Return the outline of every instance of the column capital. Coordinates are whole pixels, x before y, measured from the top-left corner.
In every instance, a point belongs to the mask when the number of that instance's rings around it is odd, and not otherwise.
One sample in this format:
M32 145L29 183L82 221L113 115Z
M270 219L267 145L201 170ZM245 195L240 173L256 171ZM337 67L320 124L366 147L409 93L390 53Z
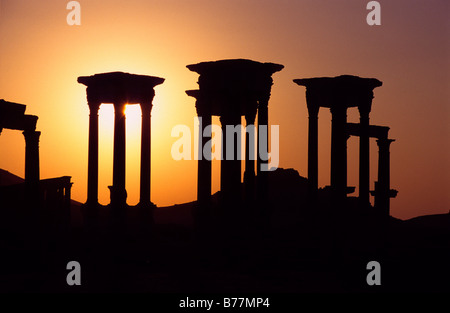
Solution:
M93 112L94 114L97 113L97 115L100 108L101 103L97 101L91 101L93 100L89 101L88 99L88 104L91 115Z
M37 140L38 142L41 134L41 132L40 131L30 130L26 130L22 132L24 136L26 141L33 140Z
M307 107L310 119L311 118L317 118L320 107L319 99L317 99L317 97L316 93L309 88L307 88L305 92L306 98Z
M92 109L96 109L98 110L101 104L100 95L99 97L98 93L95 88L89 87L87 87L86 90L86 96L88 105L92 111Z
M256 101L252 101L250 104L246 105L247 110L246 111L244 117L245 115L246 123L247 125L254 124L257 112L258 106L258 102Z
M153 105L153 100L155 96L155 90L153 89L148 89L150 90L145 90L145 92L140 95L139 99L137 99L141 107L144 106L148 106L152 107Z
M371 111L372 101L373 97L374 99L373 90L369 90L369 91L363 93L358 96L358 106L357 106L360 113L361 117L368 117L368 116Z
M197 114L200 117L204 117L211 116L211 114L209 106L207 105L207 101L202 97L199 94L197 98L196 96L196 101L195 106Z
M259 97L259 103L263 102L268 103L269 100L271 95L271 88L273 84L273 80L271 76L267 76L266 78L265 76L261 82L261 90L260 88L258 99Z
M151 112L153 105L152 101L142 101L144 102L140 102L139 104L142 112L149 113Z
M205 116L203 117L211 116L210 107L206 104L208 104L208 101L203 93L203 90L201 93L200 90L185 90L186 94L196 99L195 105L197 116L201 117Z
M376 140L377 144L379 147L384 146L385 146L389 147L391 143L395 141L395 139L381 138L380 138Z

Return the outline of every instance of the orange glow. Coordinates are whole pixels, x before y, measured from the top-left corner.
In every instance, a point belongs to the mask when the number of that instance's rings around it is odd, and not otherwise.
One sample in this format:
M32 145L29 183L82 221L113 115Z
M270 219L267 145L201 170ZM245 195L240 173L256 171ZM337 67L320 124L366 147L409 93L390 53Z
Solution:
M40 140L41 178L72 175L73 187L72 197L81 203L86 200L89 110L87 105L85 86L77 83L77 77L112 71L121 71L165 78L166 82L156 87L152 113L152 200L159 207L196 200L197 168L196 161L174 161L171 156L171 128L179 123L189 126L193 135L193 119L196 114L194 100L184 94L185 90L198 88L197 75L186 68L187 64L229 58L243 58L283 64L286 68L275 75L269 107L269 123L280 125L280 167L297 169L302 177L307 175L307 113L304 90L291 81L296 78L350 74L381 79L384 85L376 90L371 115L371 124L391 126L390 136L397 140L391 147L391 187L399 190L399 196L391 202L392 215L403 219L419 215L448 212L450 206L449 127L449 71L447 18L444 0L433 6L423 2L411 4L407 1L383 3L382 25L370 27L366 23L366 3L359 1L208 1L204 0L188 1L81 1L81 26L67 26L65 3L50 0L38 1L17 0L0 2L0 99L27 104L27 113L39 116L37 127L42 133ZM141 115L139 105L130 105L126 107L127 123L127 188L129 204L137 204L139 197L140 137ZM112 104L102 104L99 115L100 142L99 183L99 199L102 204L110 203L108 187L112 182L112 164L114 114ZM0 168L24 176L24 141L21 133L5 129L0 136ZM319 114L319 186L329 185L330 157L330 113L322 108ZM348 141L349 186L358 186L358 139ZM371 190L376 179L377 144L371 142ZM213 163L213 191L219 190L218 162ZM349 121L358 122L358 114L349 110Z

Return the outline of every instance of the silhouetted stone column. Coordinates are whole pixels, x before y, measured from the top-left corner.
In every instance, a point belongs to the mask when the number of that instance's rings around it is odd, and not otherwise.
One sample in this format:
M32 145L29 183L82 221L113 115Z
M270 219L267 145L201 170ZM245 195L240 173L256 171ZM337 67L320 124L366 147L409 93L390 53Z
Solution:
M193 210L194 221L196 230L200 240L208 239L208 236L203 233L212 226L210 218L211 214L211 202L212 156L211 129L212 117L209 105L201 95L199 90L187 90L186 94L196 99L195 105L198 118L198 145L197 156L198 160L197 177L197 202Z
M334 198L342 204L341 201L345 200L347 193L347 140L346 123L347 116L346 112L347 108L339 103L335 103L335 105L331 107L332 119L331 153L331 185Z
M25 153L25 183L35 183L39 182L40 178L39 159L39 139L41 132L33 130L30 131L26 130L23 133L25 140L26 144Z
M141 141L141 158L140 181L140 198L139 205L144 208L149 208L152 206L151 199L151 116L152 104L151 100L149 100L140 104L142 114Z
M89 108L90 112L89 119L89 135L88 158L88 184L87 205L94 206L98 204L98 148L99 133L98 126L98 114L100 103L92 101L88 101Z
M205 142L211 140L211 131L205 133L205 129L212 124L212 118L210 114L202 113L197 110L199 118L199 128L198 163L198 175L197 198L200 205L205 205L209 204L211 197L211 181L212 177L211 160L211 142L203 149ZM203 151L205 151L205 155L203 155Z
M359 202L360 208L364 208L370 205L369 195L370 183L370 164L369 123L369 115L371 108L371 102L373 97L373 93L371 91L368 99L363 99L363 103L361 103L358 107L360 114L360 148L359 175Z
M256 114L256 109L255 111L245 115L247 132L246 130L245 161L244 181L245 187L245 195L248 200L252 200L254 198L255 184L255 175L255 146L256 134L254 125ZM249 132L253 131L253 138L251 138L250 133ZM250 128L253 127L253 129Z
M109 187L111 191L111 205L114 207L124 207L126 204L126 198L127 198L125 186L126 152L126 127L125 106L125 102L114 103L114 114L115 118L114 123L114 140L113 173L113 185Z
M24 199L28 209L32 212L30 216L33 219L37 217L34 214L38 213L35 209L40 206L39 185L40 176L39 169L39 138L41 133L37 131L33 130L25 130L23 134L25 138L26 145L25 150L25 192L26 198Z
M395 140L384 138L379 138L377 142L379 150L378 178L378 181L375 190L375 207L383 211L383 215L389 216L390 212L390 200L391 196L390 183L390 152L389 150L391 142L395 141Z
M221 149L220 180L220 188L222 195L222 197L227 188L226 175L228 162L227 164L226 159L226 128L226 123L225 119L221 116L220 115L219 120L221 124Z
M199 90L187 90L186 94L196 99L195 105L199 123L198 126L198 149L197 153L198 159L198 168L197 191L197 199L201 213L204 213L205 209L211 198L212 160L211 132L212 116L209 110L209 105L200 94Z
M240 114L230 114L221 116L220 119L222 127L222 152L223 150L221 165L221 189L226 200L231 200L234 196L235 200L240 194L241 172L241 161L238 152L238 143L240 143L240 135L234 132L236 126L240 124ZM233 145L230 145L232 141Z
M268 98L260 100L258 107L258 131L257 168L258 196L259 200L263 200L267 198L268 186L268 174L267 170L269 161L268 160L268 137L269 133L268 128ZM261 170L265 167L266 171Z
M318 115L320 106L312 92L307 89L306 92L306 98L308 111L309 115L308 136L308 176L309 192L308 192L311 204L315 204L317 199L318 181Z

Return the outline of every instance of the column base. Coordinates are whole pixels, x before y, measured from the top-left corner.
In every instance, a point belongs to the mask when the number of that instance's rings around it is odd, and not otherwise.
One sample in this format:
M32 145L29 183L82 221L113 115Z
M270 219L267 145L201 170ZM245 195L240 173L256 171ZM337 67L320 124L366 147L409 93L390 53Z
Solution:
M126 189L113 186L108 186L108 187L110 191L110 202L111 206L116 207L125 207L126 205L127 194Z
M153 202L149 201L141 201L135 206L138 207L140 209L147 209L152 210L156 208L157 207Z

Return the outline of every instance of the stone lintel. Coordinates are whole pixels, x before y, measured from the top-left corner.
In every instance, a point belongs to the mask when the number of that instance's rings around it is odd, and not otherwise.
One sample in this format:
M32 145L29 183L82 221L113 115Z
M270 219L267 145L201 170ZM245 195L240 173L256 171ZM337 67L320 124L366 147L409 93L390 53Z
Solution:
M26 105L10 102L4 100L0 100L0 128L4 128L8 129L26 131L35 131L38 117L34 115L29 115L25 114Z
M245 73L256 73L270 76L274 73L280 71L285 67L283 65L271 63L263 63L251 60L245 59L227 59L225 60L211 61L188 65L187 68L192 71L196 72L201 75L206 75L218 73L233 75L237 75Z
M209 62L204 62L186 66L190 70L196 72L200 75L198 82L201 94L207 99L204 105L207 105L212 115L222 116L223 115L237 114L241 116L246 115L251 115L255 111L258 101L265 100L269 100L272 83L272 74L281 70L285 66L272 63L264 63L243 59L229 59Z
M330 108L336 105L342 105L348 108L351 107L356 107L367 104L370 105L370 101L373 97L373 89L382 86L382 82L374 78L363 78L351 75L343 75L335 77L322 77L298 79L293 80L295 83L301 86L305 86L309 92L310 96L316 98L315 103L322 107Z
M163 83L165 79L157 77L143 75L139 75L121 72L112 72L108 73L103 73L90 76L82 76L78 77L78 82L87 86L88 102L107 103L119 103L134 104L146 102L151 102L154 96L154 87Z
M369 137L374 138L381 139L386 138L388 137L388 133L390 128L386 126L370 125L369 126ZM358 123L347 123L347 129L348 135L355 136L359 136L361 135L360 130L360 124Z

